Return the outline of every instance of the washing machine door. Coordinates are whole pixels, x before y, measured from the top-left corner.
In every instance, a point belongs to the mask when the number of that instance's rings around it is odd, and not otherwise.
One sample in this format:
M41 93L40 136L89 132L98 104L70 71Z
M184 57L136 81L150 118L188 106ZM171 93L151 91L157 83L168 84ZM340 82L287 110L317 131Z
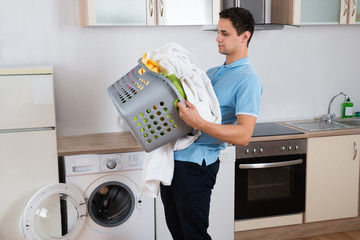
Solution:
M86 216L86 203L80 191L73 186L66 184L59 183L46 186L38 191L30 200L24 210L19 223L20 225L20 229L26 239L37 240L63 240L61 239L71 240L76 238L84 224Z

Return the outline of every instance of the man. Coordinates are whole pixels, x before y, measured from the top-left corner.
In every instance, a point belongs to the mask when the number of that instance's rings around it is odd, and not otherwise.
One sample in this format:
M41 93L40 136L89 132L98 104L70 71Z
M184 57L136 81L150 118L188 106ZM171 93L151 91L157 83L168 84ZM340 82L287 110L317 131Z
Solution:
M222 124L211 123L201 118L195 106L187 100L185 106L179 102L180 116L187 124L203 133L190 147L174 152L175 164L174 174L171 186L161 185L161 195L164 205L166 221L173 238L177 240L207 240L212 238L207 234L211 192L215 183L219 165L218 157L220 150L224 149L228 143L246 146L249 142L255 125L259 109L259 103L262 90L260 79L251 65L247 56L248 46L254 31L255 22L251 13L243 8L230 8L220 12L220 19L218 23L218 35L217 39L219 52L226 56L225 65L209 69L207 73L211 81L220 105L222 117Z

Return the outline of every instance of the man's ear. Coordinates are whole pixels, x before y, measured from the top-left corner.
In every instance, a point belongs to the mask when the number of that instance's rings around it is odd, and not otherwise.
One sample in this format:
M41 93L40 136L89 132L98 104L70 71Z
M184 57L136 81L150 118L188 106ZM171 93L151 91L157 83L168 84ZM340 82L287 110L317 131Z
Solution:
M246 32L243 32L242 37L242 39L243 37L242 42L246 42L245 41L247 42L250 38L251 34L249 31L244 31Z

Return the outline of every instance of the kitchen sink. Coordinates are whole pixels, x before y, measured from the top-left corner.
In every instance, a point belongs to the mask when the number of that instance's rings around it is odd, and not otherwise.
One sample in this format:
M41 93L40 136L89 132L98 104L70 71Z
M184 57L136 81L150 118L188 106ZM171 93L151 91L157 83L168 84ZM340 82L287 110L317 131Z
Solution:
M329 130L344 129L351 128L354 126L348 125L347 125L333 121L332 123L328 123L324 121L319 119L320 120L315 119L317 120L307 120L296 122L285 122L285 124L298 128L308 131L316 131ZM358 125L359 126L360 128L360 125Z
M357 119L335 119L334 122L345 125L352 126L360 127L360 118L355 118Z
M285 122L285 124L298 128L308 131L316 131L331 130L342 129L355 128L360 127L360 118L344 119L340 118L336 118L330 123L323 121L325 120L319 119L313 119L309 120L297 121Z

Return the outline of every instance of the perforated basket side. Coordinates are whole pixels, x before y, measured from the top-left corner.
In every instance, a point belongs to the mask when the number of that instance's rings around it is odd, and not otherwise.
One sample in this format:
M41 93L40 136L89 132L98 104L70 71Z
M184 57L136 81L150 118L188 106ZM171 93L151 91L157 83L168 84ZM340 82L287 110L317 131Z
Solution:
M176 94L176 98L180 100L184 104L185 104L181 96L174 85L173 85L169 79L162 75L154 72L148 69L141 61L141 59L138 60L139 65L138 65L117 81L108 88L108 91L114 101L117 101L119 105L123 104L127 104L133 98L137 95L141 95L142 91L152 84L156 83L160 83L165 84ZM138 72L142 68L146 70L146 73L141 74Z
M117 109L127 123L132 133L141 146L148 152L187 134L193 129L185 124L179 116L176 108L173 103L177 99L182 100L179 94L174 86L166 77L148 70L144 74L140 75L138 71L141 67L145 67L141 62L140 64L108 88L108 92Z
M116 93L115 96L117 96L118 100L121 104L125 104L138 94L141 94L141 90L142 91L148 86L150 82L149 80L145 80L142 75L139 74L138 70L142 67L138 65L117 81L110 87Z
M172 106L174 102L163 99L158 101L158 103L153 105L149 105L147 109L136 114L132 118L132 122L128 124L133 134L141 144L146 151L151 151L184 135L191 131L191 128L188 126L179 118L177 110Z

